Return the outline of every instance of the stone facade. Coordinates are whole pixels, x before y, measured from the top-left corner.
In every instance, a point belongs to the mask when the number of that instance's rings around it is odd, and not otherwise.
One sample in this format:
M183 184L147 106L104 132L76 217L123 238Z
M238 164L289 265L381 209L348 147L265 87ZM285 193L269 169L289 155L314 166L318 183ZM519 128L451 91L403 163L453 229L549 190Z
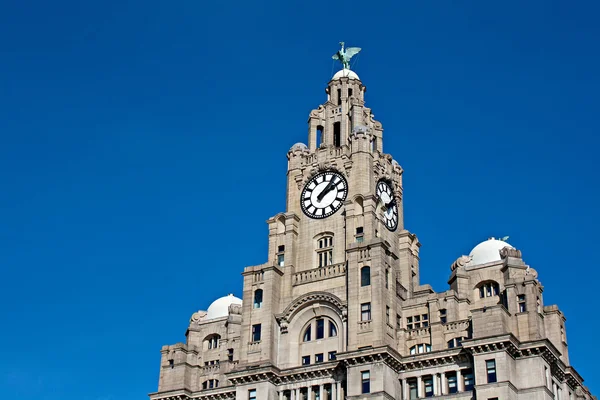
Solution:
M569 361L564 314L555 305L543 305L543 288L535 271L524 263L521 252L502 240L490 239L477 246L469 256L461 256L450 266L449 290L438 294L419 280L419 240L403 226L402 168L390 155L383 152L383 130L364 101L366 88L355 73L345 69L327 84L327 101L309 114L308 145L296 144L288 151L287 211L269 219L269 250L267 263L246 268L243 273L243 301L236 303L231 295L192 316L186 334L186 342L162 347L158 392L150 394L151 400L216 399L258 400L403 399L417 398L530 400L561 399L594 399ZM301 208L302 191L309 181L323 171L335 171L347 181L347 194L341 208L326 218L310 218ZM392 191L395 202L384 203L376 190L379 182L385 182ZM397 229L389 230L384 218L395 204L397 212Z

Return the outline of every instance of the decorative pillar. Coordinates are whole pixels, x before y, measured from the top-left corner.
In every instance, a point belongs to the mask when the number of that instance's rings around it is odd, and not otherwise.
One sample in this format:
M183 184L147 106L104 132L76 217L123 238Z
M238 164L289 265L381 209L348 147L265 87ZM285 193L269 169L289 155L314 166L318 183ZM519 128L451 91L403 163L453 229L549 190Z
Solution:
M432 376L433 392L434 396L438 396L440 394L439 391L438 378L438 374L434 373Z
M291 389L291 397L290 395L291 399L292 400L296 400L296 389Z
M342 390L341 386L341 382L336 382L337 390L337 395L336 400L341 400Z
M424 397L423 386L422 378L423 377L419 376L417 378L417 391L418 397Z
M402 388L401 386L402 394L402 399L405 400L409 400L408 387L408 383L406 378L403 378L401 381Z
M282 389L279 393L279 400L283 400L284 398L284 392Z
M444 372L443 371L440 375L441 386L440 389L440 394L443 395L448 394L447 381L446 376Z
M312 387L310 384L307 388L307 394L308 400L313 400L312 391Z
M325 385L321 384L319 386L319 400L324 400L324 386Z
M456 373L457 379L457 384L458 392L464 392L464 382L462 376L460 368Z
M331 396L329 400L337 400L337 383L335 382L334 381L331 385Z

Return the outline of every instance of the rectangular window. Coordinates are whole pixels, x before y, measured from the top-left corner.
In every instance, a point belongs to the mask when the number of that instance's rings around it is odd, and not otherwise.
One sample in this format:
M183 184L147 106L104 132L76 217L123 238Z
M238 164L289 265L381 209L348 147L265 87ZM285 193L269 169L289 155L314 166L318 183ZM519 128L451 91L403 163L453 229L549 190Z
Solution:
M322 339L324 338L324 334L325 320L323 319L317 319L316 322L316 339Z
M370 393L370 371L362 371L361 373L362 389L362 393Z
M357 226L356 231L355 239L357 243L362 243L364 240L363 227L358 227Z
M427 314L423 314L422 317L422 326L425 327L423 328L428 327L428 316Z
M341 89L337 89L337 105L341 105L342 104Z
M526 312L526 296L524 295L518 295L518 304L519 312Z
M308 356L303 356L302 359L302 365L309 365L310 363L310 355L306 355Z
M351 97L353 94L353 90L352 88L348 88L348 97Z
M410 379L407 381L409 389L409 396L410 400L413 400L418 399L418 387L416 378L412 378L414 379Z
M322 363L324 360L324 354L322 353L317 353L319 354L315 354L315 363Z
M335 351L330 351L328 354L328 360L333 361L331 360L336 360L337 356L337 352Z
M230 348L229 350L228 348L228 361L232 362L234 359L234 349Z
M401 318L399 314L397 314L396 317L396 328L397 330L401 329Z
M386 306L386 323L389 324L390 324L390 307L388 306Z
M285 262L285 257L283 253L279 254L278 254L277 258L277 262L279 266L284 266Z
M496 365L495 360L486 360L486 366L488 383L492 383L497 382Z
M371 319L371 303L365 303L361 304L361 321L370 321Z
M448 383L448 389L450 394L456 393L458 392L457 379L456 373L452 373L447 375Z
M433 377L431 376L427 376L423 378L425 393L425 397L433 397L434 393L433 388Z
M336 147L340 147L341 145L341 122L335 122L333 128L334 126L334 137L333 135L334 145Z
M248 399L251 400L255 400L257 399L256 394L256 389L252 389L248 391Z
M259 342L261 339L261 324L256 324L252 326L252 341L255 342Z
M442 324L445 324L447 321L447 310L445 309L441 309L439 310L440 314L440 320Z
M462 371L464 382L464 390L467 391L472 391L474 386L474 378L473 373L471 369L467 369Z
M413 329L413 318L411 317L407 317L407 329Z
M545 386L549 388L550 378L549 371L548 367L544 366L544 370Z
M414 321L414 328L417 329L421 327L420 318L420 316L418 315L413 317Z

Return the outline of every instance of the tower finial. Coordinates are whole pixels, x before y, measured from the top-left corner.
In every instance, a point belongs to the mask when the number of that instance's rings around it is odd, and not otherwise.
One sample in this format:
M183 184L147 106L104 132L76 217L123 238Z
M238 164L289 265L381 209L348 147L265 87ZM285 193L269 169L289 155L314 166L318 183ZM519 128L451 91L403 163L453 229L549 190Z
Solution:
M344 69L350 69L349 66L350 59L355 55L361 51L361 48L357 47L351 47L344 49L345 42L339 42L341 49L337 53L332 56L332 59L339 60L342 64Z

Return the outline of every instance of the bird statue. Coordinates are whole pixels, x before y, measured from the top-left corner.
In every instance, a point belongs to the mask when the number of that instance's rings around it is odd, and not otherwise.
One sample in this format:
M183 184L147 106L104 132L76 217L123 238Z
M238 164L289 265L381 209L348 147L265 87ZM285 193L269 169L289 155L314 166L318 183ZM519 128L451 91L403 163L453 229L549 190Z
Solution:
M332 56L332 59L339 60L342 64L344 69L350 69L350 59L355 55L361 51L361 48L355 47L344 48L345 44L344 42L340 42L341 48L337 53Z

